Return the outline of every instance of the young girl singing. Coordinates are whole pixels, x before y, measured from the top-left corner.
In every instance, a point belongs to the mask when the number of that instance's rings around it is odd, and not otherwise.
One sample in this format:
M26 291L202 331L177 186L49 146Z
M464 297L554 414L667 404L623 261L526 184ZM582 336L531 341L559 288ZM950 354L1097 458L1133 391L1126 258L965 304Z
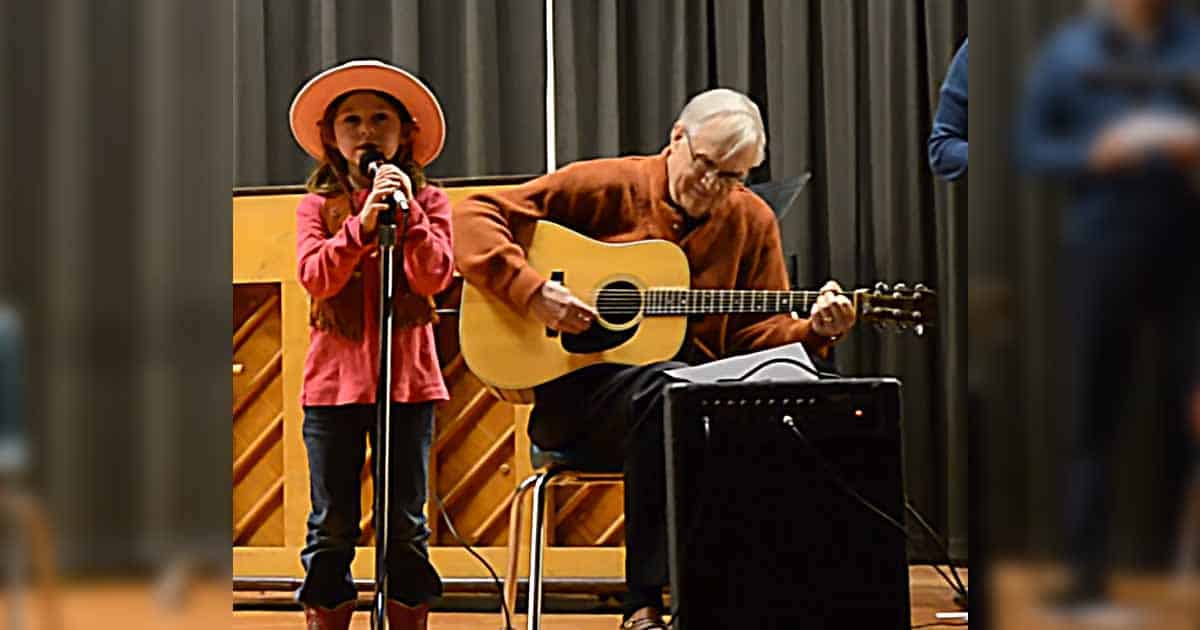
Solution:
M393 630L424 630L430 604L441 595L441 580L429 561L424 508L435 402L449 398L436 355L432 325L437 320L432 296L447 287L453 275L450 211L447 194L426 182L423 170L442 150L446 127L439 103L428 88L404 70L376 61L356 60L328 69L307 82L297 93L290 110L291 129L298 144L318 161L296 213L298 279L310 295L310 342L303 374L303 436L308 458L312 509L301 559L307 573L296 597L304 606L309 630L348 629L357 596L349 569L361 531L360 479L368 436L375 446L379 340L380 266L378 252L379 215L397 190L407 198L410 209L405 230L397 212L390 426L390 502L388 622ZM386 159L372 174L359 168L364 154L379 152Z

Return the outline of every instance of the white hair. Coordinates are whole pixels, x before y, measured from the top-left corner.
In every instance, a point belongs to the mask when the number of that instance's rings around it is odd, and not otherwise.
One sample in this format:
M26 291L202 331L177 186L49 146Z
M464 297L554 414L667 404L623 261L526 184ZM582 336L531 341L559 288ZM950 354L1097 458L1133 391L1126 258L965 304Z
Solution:
M682 124L689 134L693 135L703 126L706 132L726 152L717 159L724 159L739 152L752 144L756 149L755 165L761 164L765 156L766 134L759 108L748 96L730 89L720 88L702 92L691 99L680 113L677 123Z

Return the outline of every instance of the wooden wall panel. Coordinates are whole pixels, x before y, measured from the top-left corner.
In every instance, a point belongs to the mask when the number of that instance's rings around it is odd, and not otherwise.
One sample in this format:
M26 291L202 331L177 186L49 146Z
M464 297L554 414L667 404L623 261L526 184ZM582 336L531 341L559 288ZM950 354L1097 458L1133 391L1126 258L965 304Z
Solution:
M592 483L565 485L554 490L554 518L553 528L555 545L567 547L589 547L593 546L618 547L624 545L623 488L620 484Z
M474 376L464 370L462 376L452 384L453 399L439 411L439 438L431 456L436 470L432 484L438 493L457 531L471 544L499 546L507 542L507 508L517 482L514 465L516 430L512 406L495 399ZM452 545L456 543L443 523L439 521L436 539L439 544Z
M245 284L234 288L233 391L233 502L234 544L258 546L283 544L283 426L281 314L278 284Z

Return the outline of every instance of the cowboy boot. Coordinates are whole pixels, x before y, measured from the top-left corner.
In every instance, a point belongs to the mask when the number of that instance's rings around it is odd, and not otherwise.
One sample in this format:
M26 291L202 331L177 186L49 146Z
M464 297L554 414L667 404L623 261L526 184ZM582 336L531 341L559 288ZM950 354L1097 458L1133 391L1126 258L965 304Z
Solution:
M304 609L306 621L306 630L348 630L352 615L355 609L356 602L350 601L340 605L333 609L316 606L305 605Z
M387 603L387 614L389 630L427 630L427 620L430 607L426 604L422 604L415 607L411 607L394 600L389 599Z

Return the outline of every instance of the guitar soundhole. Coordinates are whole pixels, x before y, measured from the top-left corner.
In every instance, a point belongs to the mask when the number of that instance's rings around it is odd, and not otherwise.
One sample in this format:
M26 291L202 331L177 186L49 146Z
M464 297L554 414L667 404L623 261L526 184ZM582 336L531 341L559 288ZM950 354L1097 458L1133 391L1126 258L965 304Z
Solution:
M634 320L642 311L643 294L637 286L627 281L614 281L601 288L596 301L596 308L603 319L613 325L622 325Z

